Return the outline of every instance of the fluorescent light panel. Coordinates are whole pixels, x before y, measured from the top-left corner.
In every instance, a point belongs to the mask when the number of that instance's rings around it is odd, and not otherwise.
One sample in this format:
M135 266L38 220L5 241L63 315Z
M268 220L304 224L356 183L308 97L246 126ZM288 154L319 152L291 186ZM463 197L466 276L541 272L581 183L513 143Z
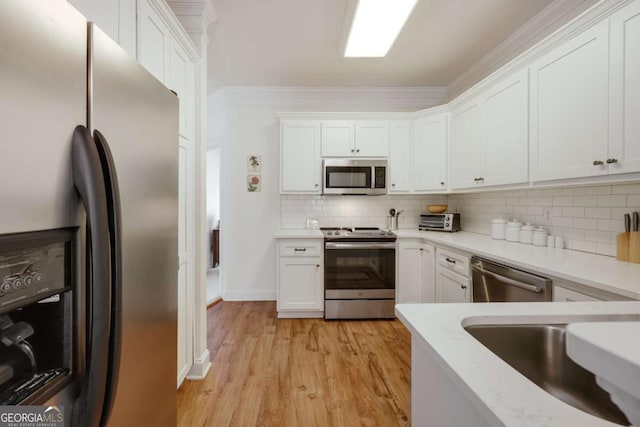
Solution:
M418 0L359 0L354 17L345 50L345 57L383 57L387 54L412 11Z

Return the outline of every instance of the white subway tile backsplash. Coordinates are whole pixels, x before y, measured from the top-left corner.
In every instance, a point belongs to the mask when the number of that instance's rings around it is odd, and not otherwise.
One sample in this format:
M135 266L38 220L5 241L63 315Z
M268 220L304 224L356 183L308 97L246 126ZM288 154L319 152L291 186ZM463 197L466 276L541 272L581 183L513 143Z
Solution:
M615 237L617 233L624 231L623 214L636 210L640 211L640 183L633 184L616 184L603 186L501 191L489 193L457 194L448 196L449 205L459 206L462 213L462 222L463 230L490 235L490 219L501 216L508 218L516 218L524 222L532 222L537 225L543 225L551 234L564 236L567 249L590 252L615 257ZM500 205L492 204L493 200L501 200Z
M605 196L598 196L598 206L617 207L626 206L627 202L627 195L607 195Z

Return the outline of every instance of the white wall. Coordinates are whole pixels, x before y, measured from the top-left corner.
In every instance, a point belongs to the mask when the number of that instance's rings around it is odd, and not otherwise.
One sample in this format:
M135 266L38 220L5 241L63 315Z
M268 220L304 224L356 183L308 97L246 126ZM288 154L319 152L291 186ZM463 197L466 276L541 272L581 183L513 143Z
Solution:
M279 192L279 123L275 113L290 111L414 111L443 103L446 91L438 89L330 88L325 89L267 88L227 88L210 95L210 128L222 133L221 186L221 255L223 300L274 300L276 296L276 245L273 235L280 227L281 198ZM246 182L247 177L246 158L250 155L260 155L262 159L262 191L258 193L247 193Z
M640 210L640 184L617 184L604 186L537 189L479 193L449 196L448 203L451 208L460 210L463 230L477 233L490 235L490 220L500 216L526 221L546 227L552 234L564 236L566 248L581 251L610 256L615 256L616 235L624 230L623 214Z
M209 230L216 227L219 219L220 219L220 167L221 147L207 148L206 161L206 196L207 226Z

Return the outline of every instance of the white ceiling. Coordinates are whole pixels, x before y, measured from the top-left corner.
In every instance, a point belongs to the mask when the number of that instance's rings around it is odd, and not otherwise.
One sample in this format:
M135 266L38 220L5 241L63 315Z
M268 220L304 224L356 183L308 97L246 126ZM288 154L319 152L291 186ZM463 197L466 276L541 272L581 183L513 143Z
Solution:
M346 36L355 4L355 0L213 0L218 18L209 28L208 75L209 92L223 86L359 86L388 87L447 86L534 16L554 0L420 0L386 58L344 58L342 54Z

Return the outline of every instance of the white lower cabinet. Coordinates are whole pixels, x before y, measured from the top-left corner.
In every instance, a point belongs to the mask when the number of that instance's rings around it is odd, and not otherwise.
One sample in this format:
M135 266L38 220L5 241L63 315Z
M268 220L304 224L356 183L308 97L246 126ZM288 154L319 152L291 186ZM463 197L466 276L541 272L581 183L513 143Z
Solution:
M460 303L471 302L471 282L469 268L469 255L447 249L436 248L436 265L435 294L436 302L441 303Z
M569 302L592 301L620 301L629 300L628 298L615 294L574 284L566 284L560 281L554 280L553 287L553 296L552 300L555 302Z
M322 317L324 309L324 296L322 246L322 240L290 239L292 240L280 240L279 245L278 282L277 305L278 317Z
M398 270L397 303L431 303L435 301L435 288L434 284L435 276L435 250L433 246L421 242L417 240L410 241L400 241L398 244Z
M439 265L436 268L436 302L441 303L460 303L471 302L470 279L454 273Z

